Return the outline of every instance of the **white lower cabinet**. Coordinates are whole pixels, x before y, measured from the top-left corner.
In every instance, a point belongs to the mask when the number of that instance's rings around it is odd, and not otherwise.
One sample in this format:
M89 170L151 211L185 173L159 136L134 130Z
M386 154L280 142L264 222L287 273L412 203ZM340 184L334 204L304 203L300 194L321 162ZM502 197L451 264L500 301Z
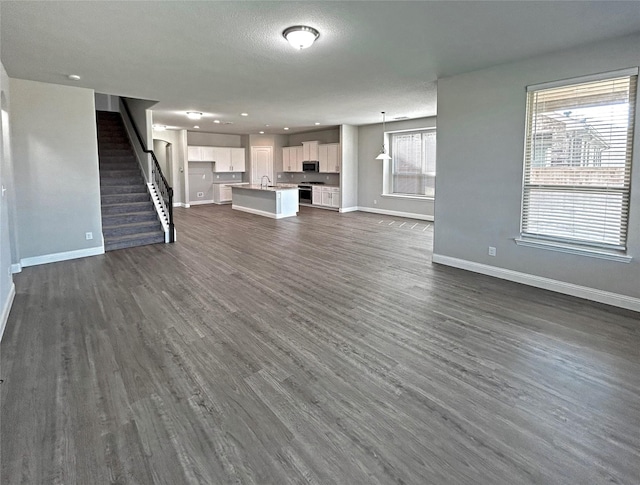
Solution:
M221 183L213 184L213 197L214 203L221 204L226 203L230 203L232 200L232 188L227 184ZM234 183L230 185L235 185Z
M312 204L315 205L322 205L322 188L318 186L314 186L312 189Z
M338 208L340 207L340 187L313 187L312 198L312 204L325 207Z

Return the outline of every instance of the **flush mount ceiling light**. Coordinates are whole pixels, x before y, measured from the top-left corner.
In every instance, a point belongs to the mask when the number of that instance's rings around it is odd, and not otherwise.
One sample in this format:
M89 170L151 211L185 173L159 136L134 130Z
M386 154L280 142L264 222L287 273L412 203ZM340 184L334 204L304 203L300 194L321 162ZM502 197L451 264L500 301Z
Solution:
M201 112L189 111L185 113L189 119L196 120L200 120L203 115L203 113Z
M241 116L245 117L249 116L248 113L244 112L240 114L242 115Z
M319 36L319 32L315 28L299 25L290 27L284 30L282 36L296 49L301 50L310 47Z
M78 81L82 78L78 75L74 74L71 74L67 76L69 80L76 81Z
M380 153L376 158L378 160L391 160L391 157L386 153L385 144L385 112L382 112L383 124L383 138L382 147Z
M214 122L213 123L219 124L220 122L221 124L221 121L217 119L212 121Z
M164 131L168 128L167 127L166 125L154 124L153 127L154 130L159 131Z

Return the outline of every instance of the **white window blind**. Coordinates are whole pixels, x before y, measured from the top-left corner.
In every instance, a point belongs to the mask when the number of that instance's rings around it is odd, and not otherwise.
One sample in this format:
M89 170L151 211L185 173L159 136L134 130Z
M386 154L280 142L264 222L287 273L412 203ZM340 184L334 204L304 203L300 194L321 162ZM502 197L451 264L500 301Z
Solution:
M434 197L435 191L436 161L436 133L434 129L429 131L392 133L391 147L392 165L392 193L398 194Z
M523 237L544 239L625 251L629 210L631 163L637 84L637 74L544 89L529 89L527 103L527 116L521 232Z

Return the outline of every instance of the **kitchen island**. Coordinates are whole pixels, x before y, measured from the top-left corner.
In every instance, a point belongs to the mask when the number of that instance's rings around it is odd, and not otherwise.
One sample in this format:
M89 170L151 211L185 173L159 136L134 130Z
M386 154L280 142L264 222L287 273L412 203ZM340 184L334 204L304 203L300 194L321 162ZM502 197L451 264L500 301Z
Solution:
M278 219L297 216L299 208L299 203L298 186L293 184L279 184L275 186L265 186L257 184L241 184L237 185L231 185L232 193L232 209L238 210L267 217Z

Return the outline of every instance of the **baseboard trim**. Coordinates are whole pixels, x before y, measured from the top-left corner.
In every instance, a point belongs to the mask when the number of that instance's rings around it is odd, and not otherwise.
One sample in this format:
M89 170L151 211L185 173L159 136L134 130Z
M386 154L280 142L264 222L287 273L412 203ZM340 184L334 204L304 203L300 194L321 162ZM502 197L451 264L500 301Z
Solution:
M358 207L356 206L351 206L353 207L348 207L339 209L339 212L342 213L346 213L351 212L358 211Z
M0 341L2 340L3 336L5 330L9 315L16 293L15 289L15 285L12 281L10 290L6 300L4 303L0 322Z
M232 209L257 215L263 216L274 219L281 219L289 217L293 217L298 214L276 214L269 212L237 205L232 205Z
M203 200L201 201L193 201L189 204L193 206L197 205L212 204L215 202L212 200Z
M21 272L22 271L22 267L20 263L16 263L18 264L12 264L11 266L11 270L12 274L16 274Z
M173 207L180 207L187 208L188 206L187 204L179 202L174 202L173 205Z
M454 267L527 285L561 293L634 311L640 312L640 298L637 298L601 290L538 276L465 260L433 253L432 261L435 263Z
M93 256L104 254L104 245L96 247L71 251L56 253L26 258L21 259L20 263L22 268L38 265L56 262Z
M367 207L358 206L357 209L359 211L379 214L400 217L422 220L430 221L434 221L434 217L429 215L390 210Z

